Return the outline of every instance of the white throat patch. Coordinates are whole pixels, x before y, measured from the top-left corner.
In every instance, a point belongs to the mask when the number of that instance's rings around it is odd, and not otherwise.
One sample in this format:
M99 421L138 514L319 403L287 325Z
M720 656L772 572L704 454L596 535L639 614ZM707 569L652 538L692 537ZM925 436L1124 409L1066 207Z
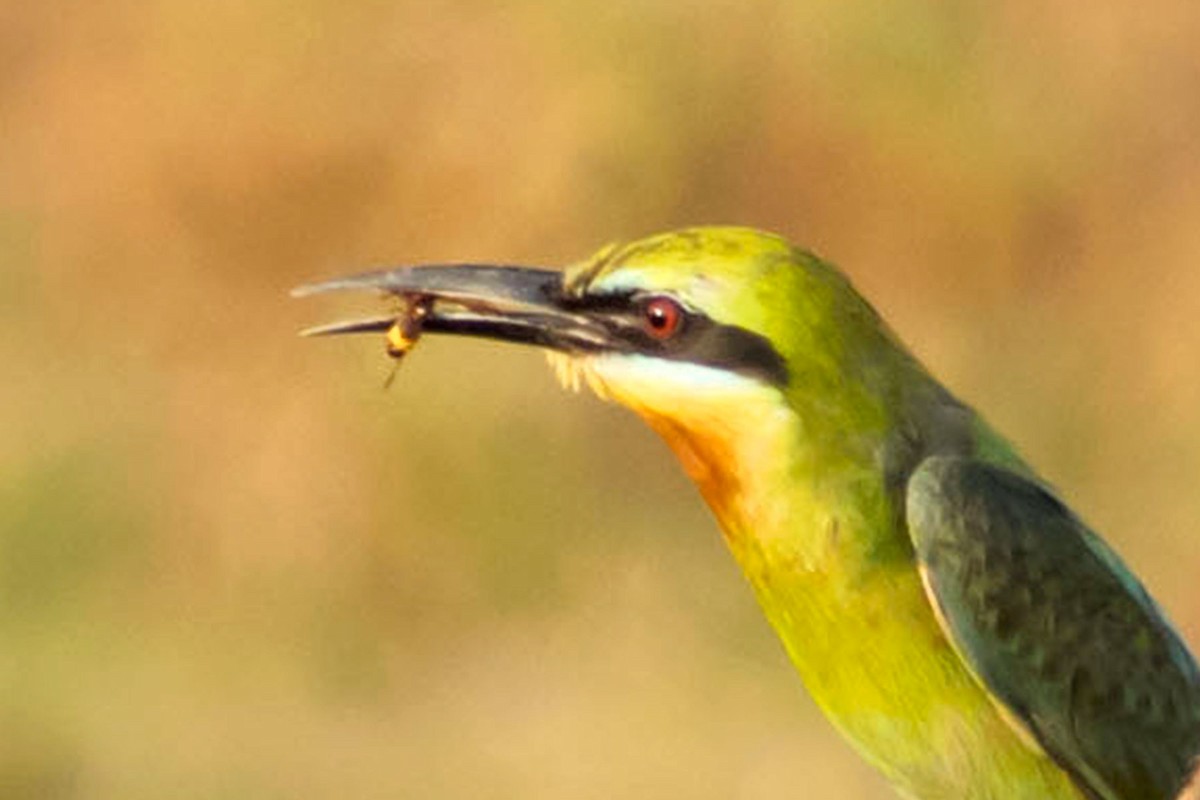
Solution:
M735 404L744 403L762 408L772 406L783 407L784 403L779 390L749 377L714 367L638 354L609 354L576 356L555 352L547 352L548 360L564 388L577 392L585 384L603 399L619 402L636 410L644 410L674 418L685 424L692 411L706 415L719 412L724 415L736 410Z
M607 354L577 357L551 356L551 361L565 387L577 390L585 383L601 397L619 402L642 416L672 447L687 473L697 483L731 541L739 539L752 518L762 533L778 529L788 512L775 488L789 464L788 445L795 440L798 421L778 388L726 370L637 354Z

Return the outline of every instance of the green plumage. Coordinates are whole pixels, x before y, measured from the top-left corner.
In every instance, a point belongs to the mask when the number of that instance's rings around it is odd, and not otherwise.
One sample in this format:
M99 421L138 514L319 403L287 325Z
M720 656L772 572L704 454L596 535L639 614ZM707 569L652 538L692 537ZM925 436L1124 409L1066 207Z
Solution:
M1200 747L1200 701L1196 665L1153 601L1119 559L1045 488L1004 469L966 458L932 457L920 464L907 489L907 522L927 584L958 651L974 672L1093 800L1153 800L1175 796Z
M566 382L587 384L637 412L669 443L709 504L765 613L814 699L843 735L907 797L929 800L1172 800L1191 776L1200 748L1200 676L1193 658L1147 593L1116 555L1047 489L1008 444L925 370L835 267L773 235L738 228L696 228L610 248L565 272L481 266L401 269L328 282L303 291L374 287L421 301L423 329L537 344L555 351ZM321 328L316 332L384 331L395 323L387 318Z
M1071 792L1052 778L1045 765L1050 761L1089 800L1167 800L1188 780L1200 747L1200 679L1192 657L1148 595L1116 555L1061 504L1002 439L926 372L836 268L776 237L751 231L715 228L661 235L629 245L578 271L572 289L585 297L618 290L668 294L711 319L761 335L788 366L778 401L794 422L766 435L754 424L738 429L743 455L713 456L698 478L763 606L814 696L843 732L904 791L925 798L1066 798ZM666 402L621 394L619 374L608 381L616 396L648 417L672 418L702 443L706 422L687 421L702 389L682 379ZM749 473L766 476L761 483L742 480L733 499L712 476ZM1028 742L1024 745L994 726L995 711ZM728 404L728 416L752 414L747 399ZM758 437L790 439L777 453ZM976 689L981 687L993 708L977 706Z

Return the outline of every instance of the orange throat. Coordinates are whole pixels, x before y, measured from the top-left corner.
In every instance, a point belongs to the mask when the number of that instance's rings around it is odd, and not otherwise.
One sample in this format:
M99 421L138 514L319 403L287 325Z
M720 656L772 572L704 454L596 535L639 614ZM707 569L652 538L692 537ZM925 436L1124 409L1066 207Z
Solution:
M739 550L752 533L756 539L773 536L786 516L787 492L779 491L786 483L798 421L779 389L745 376L705 366L634 355L607 355L551 359L564 385L574 388L586 383L602 398L614 400L636 412L667 442L715 514L729 544Z
M639 414L655 432L659 434L675 454L686 473L694 482L717 518L726 537L731 539L737 531L744 530L747 521L741 512L739 500L745 493L742 484L741 471L737 462L736 445L717 432L690 429L673 418L645 409L636 409Z

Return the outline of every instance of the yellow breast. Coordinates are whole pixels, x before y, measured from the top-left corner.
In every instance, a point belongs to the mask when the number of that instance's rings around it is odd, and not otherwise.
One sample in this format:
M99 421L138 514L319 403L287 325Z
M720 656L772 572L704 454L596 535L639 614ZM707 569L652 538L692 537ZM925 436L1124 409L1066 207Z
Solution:
M879 539L879 525L893 524L884 499L882 482L873 463L859 465L806 449L803 423L788 407L779 390L750 379L690 364L664 365L663 360L624 356L604 356L572 361L559 369L567 384L589 383L599 394L633 408L669 444L715 514L729 546L812 696L842 733L903 792L911 797L953 800L1080 799L1067 777L1032 743L1023 740L997 711L988 694L964 667L945 638L926 599L915 564L909 559L871 560L867 543Z

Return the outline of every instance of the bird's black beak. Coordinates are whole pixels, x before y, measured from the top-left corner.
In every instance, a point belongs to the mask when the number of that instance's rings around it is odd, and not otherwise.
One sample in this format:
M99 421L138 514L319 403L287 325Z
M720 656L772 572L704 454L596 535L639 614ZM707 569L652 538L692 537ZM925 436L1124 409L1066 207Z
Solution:
M333 323L307 329L301 333L313 336L404 330L404 338L411 344L421 332L457 334L537 345L566 352L590 352L602 349L612 341L610 329L601 319L580 309L564 291L562 272L524 267L479 265L409 266L301 285L291 293L298 297L340 290L374 290L400 299L402 307L391 314Z

